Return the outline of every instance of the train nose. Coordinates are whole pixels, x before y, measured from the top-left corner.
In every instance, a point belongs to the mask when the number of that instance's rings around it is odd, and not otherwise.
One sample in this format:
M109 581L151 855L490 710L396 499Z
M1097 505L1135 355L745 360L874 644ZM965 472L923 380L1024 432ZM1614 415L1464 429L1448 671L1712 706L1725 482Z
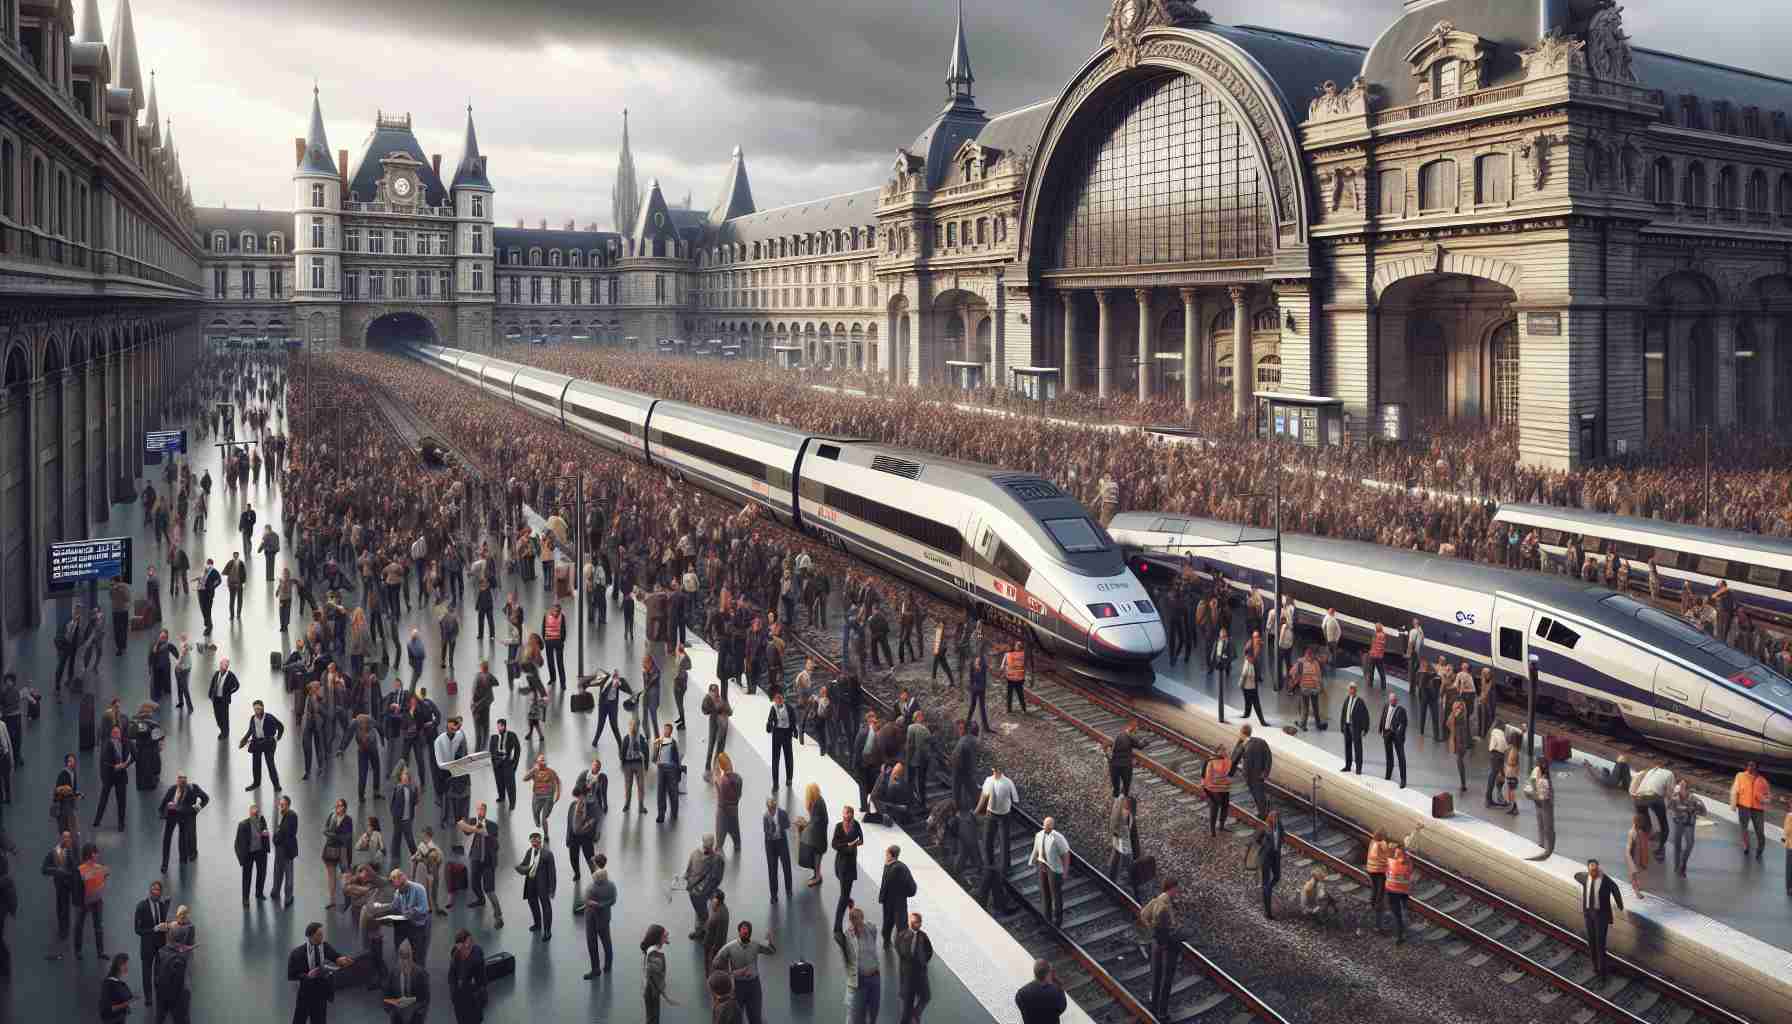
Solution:
M1785 714L1775 713L1768 718L1764 731L1763 754L1766 758L1783 763L1792 762L1792 719Z
M1159 619L1146 622L1110 626L1097 629L1094 634L1094 641L1098 653L1123 660L1150 661L1163 651L1166 645L1164 627Z

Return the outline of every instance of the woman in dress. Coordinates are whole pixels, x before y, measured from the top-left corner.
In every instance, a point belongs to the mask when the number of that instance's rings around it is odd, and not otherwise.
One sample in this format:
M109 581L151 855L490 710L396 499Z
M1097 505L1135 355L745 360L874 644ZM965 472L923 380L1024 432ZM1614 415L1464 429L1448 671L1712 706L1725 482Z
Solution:
M335 909L339 876L352 859L353 823L345 800L338 799L322 827L323 843L322 857L327 887L327 901L324 909Z
M810 782L804 790L804 814L796 823L799 833L799 859L811 860L812 876L805 883L807 887L819 887L822 883L822 859L829 845L829 812L818 783Z
M1645 885L1651 860L1650 820L1647 811L1638 811L1633 818L1633 824L1627 835L1626 856L1632 885L1637 901L1646 899Z

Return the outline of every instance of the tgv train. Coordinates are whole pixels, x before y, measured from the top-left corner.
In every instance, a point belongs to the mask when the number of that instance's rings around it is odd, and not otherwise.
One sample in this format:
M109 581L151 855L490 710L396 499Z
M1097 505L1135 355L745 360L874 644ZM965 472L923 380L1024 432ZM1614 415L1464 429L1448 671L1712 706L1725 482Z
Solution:
M1048 650L1095 664L1145 666L1166 647L1159 613L1111 539L1079 503L1045 479L862 441L819 437L777 425L585 381L440 345L411 348L417 358L618 452L638 458L724 498L753 503L780 522L822 539L957 604L968 604L1027 631Z
M1725 579L1737 604L1758 618L1792 626L1792 541L1782 538L1533 504L1502 504L1493 520L1497 527L1517 527L1521 537L1532 529L1538 530L1540 551L1551 566L1559 565L1571 540L1580 538L1582 551L1602 554L1614 550L1632 569L1632 580L1646 584L1649 561L1654 560L1662 580L1662 593L1677 596L1683 587L1691 586L1696 594L1708 594Z
M1378 623L1388 628L1390 653L1401 652L1413 619L1423 626L1427 659L1446 654L1453 665L1490 666L1507 682L1522 685L1531 658L1536 660L1541 695L1593 719L1619 720L1657 744L1709 760L1734 763L1754 758L1782 769L1792 768L1792 681L1674 616L1628 596L1559 576L1507 569L1359 542L1284 533L1282 543L1282 594L1295 600L1301 622L1315 625L1328 609L1336 609L1347 636L1367 641ZM1246 528L1224 522L1150 513L1126 513L1111 521L1111 535L1124 548L1184 557L1205 577L1221 574L1236 591L1273 587L1274 553L1266 544L1239 544Z

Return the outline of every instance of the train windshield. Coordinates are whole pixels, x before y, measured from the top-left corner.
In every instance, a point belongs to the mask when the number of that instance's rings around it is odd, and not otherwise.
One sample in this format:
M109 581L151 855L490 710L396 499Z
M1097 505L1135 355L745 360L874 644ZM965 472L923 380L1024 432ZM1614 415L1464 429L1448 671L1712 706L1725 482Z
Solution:
M1106 551L1111 544L1098 527L1085 517L1045 519L1042 523L1054 539L1067 553L1073 554Z

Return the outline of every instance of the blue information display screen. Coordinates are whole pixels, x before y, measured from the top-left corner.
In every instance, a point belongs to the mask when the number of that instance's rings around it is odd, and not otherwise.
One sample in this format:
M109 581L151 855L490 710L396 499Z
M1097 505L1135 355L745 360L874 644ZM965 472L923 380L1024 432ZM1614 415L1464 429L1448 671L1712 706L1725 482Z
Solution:
M187 443L187 432L183 430L170 430L166 431L149 431L145 432L144 450L146 454L158 455L171 453L186 454L188 450Z
M127 583L132 582L132 538L118 537L51 543L47 555L47 587L52 591L66 590L89 582L103 582L118 578Z

